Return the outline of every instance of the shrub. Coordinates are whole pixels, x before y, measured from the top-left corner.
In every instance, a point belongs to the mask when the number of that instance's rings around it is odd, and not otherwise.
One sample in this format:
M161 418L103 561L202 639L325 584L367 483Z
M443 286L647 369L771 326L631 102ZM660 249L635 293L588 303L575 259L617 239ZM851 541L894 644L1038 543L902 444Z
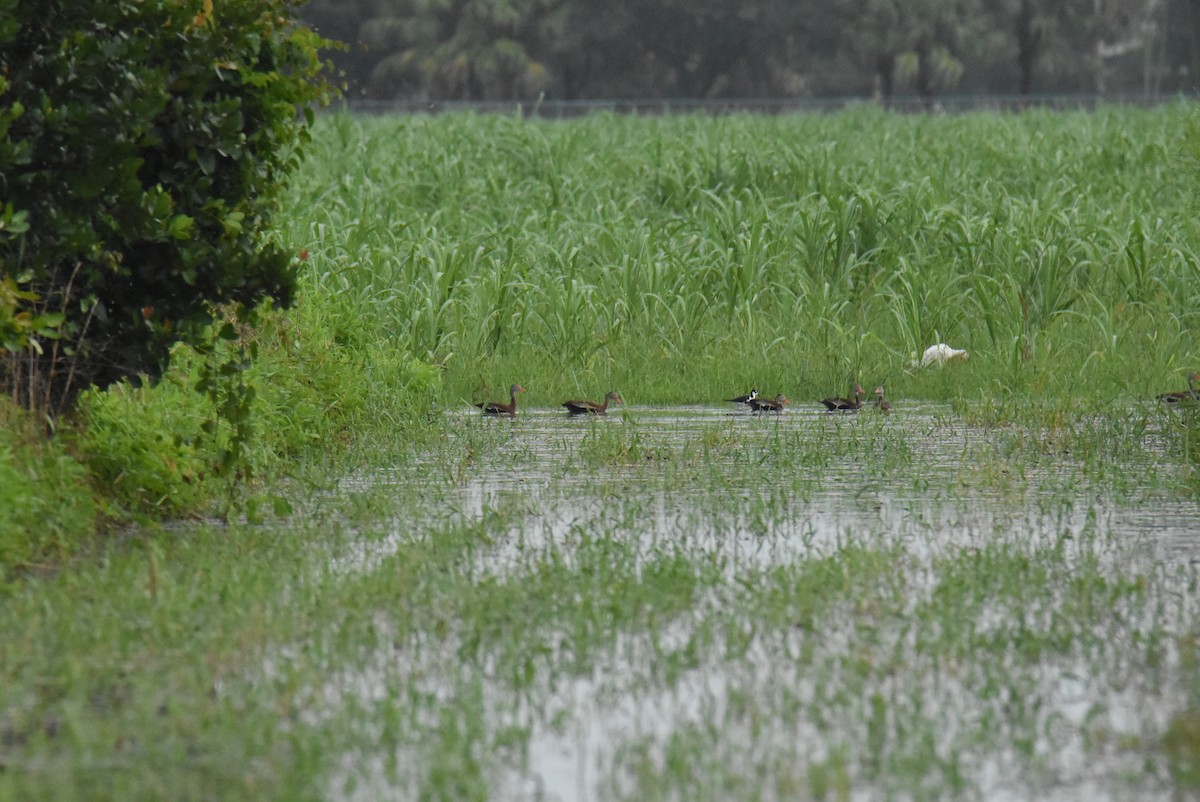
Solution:
M133 387L124 383L111 386L106 392L90 391L82 396L80 406L83 417L76 444L90 477L105 497L116 503L125 514L173 517L199 514L217 488L204 488L204 481L213 461L214 439L205 436L201 428L208 411L202 397L180 381L166 380L153 387Z
M338 344L327 319L309 305L288 313L260 310L254 328L235 318L209 328L198 350L182 344L173 349L170 367L154 387L118 383L103 391L88 391L81 396L68 436L99 494L117 504L120 514L166 518L213 512L213 502L224 499L235 506L251 505L264 480L281 473L283 461L339 451L330 445L348 443L356 432L370 432L377 438L398 419L408 420L438 381L438 372L400 350L383 348L378 344ZM256 357L238 374L246 407L238 421L214 417L210 401L194 389L208 369L205 350L230 365L236 352L253 351ZM222 470L223 457L237 447L237 471ZM237 501L229 494L236 489L246 490L245 479L251 480L251 496ZM227 324L239 332L239 340L221 340L220 332Z
M10 290L0 295L0 329L10 356L0 368L0 380L27 404L34 398L48 410L61 410L84 387L138 375L159 376L172 343L193 336L207 320L212 303L251 304L266 296L288 304L295 288L295 259L264 234L289 170L295 166L311 120L310 105L328 98L317 48L326 43L292 20L300 0L200 0L0 0L0 278ZM51 343L47 326L55 324L58 343Z

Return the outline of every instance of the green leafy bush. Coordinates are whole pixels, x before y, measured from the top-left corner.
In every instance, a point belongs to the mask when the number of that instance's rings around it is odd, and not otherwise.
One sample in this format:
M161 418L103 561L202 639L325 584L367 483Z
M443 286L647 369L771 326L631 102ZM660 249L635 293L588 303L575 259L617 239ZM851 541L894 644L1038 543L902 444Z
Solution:
M78 446L87 469L102 494L120 506L124 512L138 515L155 514L167 518L199 513L215 491L202 485L211 466L214 439L205 436L202 427L207 410L203 398L174 377L153 387L133 387L125 383L113 385L106 391L88 391L81 399L82 425L78 437Z
M0 0L0 224L0 277L18 287L0 299L0 321L22 321L36 352L10 357L0 369L0 382L53 410L63 408L83 387L138 375L159 376L172 343L196 333L207 322L212 303L253 304L266 296L288 304L295 288L295 258L264 234L289 170L295 166L311 120L310 104L326 99L329 89L320 77L319 38L293 21L298 0L202 0ZM48 332L29 325L33 319L57 324L58 346L44 347Z
M333 318L323 315L318 307L302 306L289 313L259 309L254 328L234 318L210 327L197 349L177 345L164 379L153 386L134 387L125 382L83 394L71 438L98 491L130 515L163 518L193 515L209 511L215 501L237 490L251 494L235 503L246 504L257 488L240 486L279 474L288 460L338 451L357 435L403 425L439 379L438 371L398 349L381 347L380 343L339 343ZM209 399L194 389L206 372L204 352L229 365L237 349L255 353L240 372L241 396L249 400L241 420L215 415ZM224 471L221 464L239 433L244 439L237 472ZM224 340L219 334L228 325L238 333L238 340Z

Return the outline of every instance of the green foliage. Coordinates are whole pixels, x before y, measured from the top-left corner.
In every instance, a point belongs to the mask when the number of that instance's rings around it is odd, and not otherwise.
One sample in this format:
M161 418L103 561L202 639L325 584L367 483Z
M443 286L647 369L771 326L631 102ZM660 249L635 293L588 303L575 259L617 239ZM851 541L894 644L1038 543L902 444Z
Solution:
M1200 711L1189 708L1173 716L1163 737L1163 748L1168 758L1168 764L1172 778L1178 788L1190 791L1200 787Z
M86 395L78 448L102 493L118 493L133 511L178 514L235 481L257 493L267 478L365 435L380 441L379 459L347 477L342 465L319 464L319 486L289 482L305 510L286 526L200 525L131 534L41 580L0 586L1 798L160 798L167 781L174 799L463 798L557 792L564 749L588 777L561 792L643 799L1020 797L1093 787L1132 797L1194 794L1200 753L1194 555L1194 472L1163 432L1189 422L1190 409L1157 410L1146 398L1194 363L1197 284L1193 183L1174 162L1185 114L1171 111L915 120L865 112L824 118L642 120L604 117L553 127L480 117L330 122L319 133L322 154L288 196L292 239L309 242L298 306L248 319L225 309L199 350L178 346L162 383ZM706 402L769 379L773 389L843 390L847 373L880 370L903 388L896 414L747 416L645 408L645 398ZM428 398L453 401L482 378L504 383L525 376L542 401L618 387L633 408L605 419L567 420L560 410L500 422L469 414L436 415L435 436L406 447ZM970 362L914 371L907 348L938 335L973 350ZM247 403L220 417L194 384L225 364ZM222 475L214 466L239 436L246 472ZM446 391L412 352L436 358L448 375ZM62 493L24 518L65 509ZM958 402L920 405L913 395Z
M172 349L170 365L159 383L135 386L121 381L104 390L93 388L80 395L77 413L59 421L57 436L47 441L31 418L0 397L0 577L23 563L59 562L90 543L101 511L112 521L173 519L218 513L241 513L256 521L268 514L287 516L291 505L271 488L304 461L334 461L365 438L384 450L417 436L420 417L440 381L440 372L365 330L348 340L345 317L334 311L336 298L326 303L304 303L288 314L263 307L254 315L255 325L230 315L207 329L195 348L179 344ZM223 369L235 372L236 386L217 375Z
M0 278L22 289L0 298L0 331L9 350L46 337L46 326L55 325L62 345L39 357L7 360L0 375L6 386L31 388L20 396L41 399L46 410L62 409L81 388L136 375L158 376L172 343L193 334L207 321L211 303L253 304L265 296L287 304L295 288L295 258L281 244L264 236L288 173L296 166L312 103L326 99L317 50L323 41L292 21L296 0L239 0L201 3L7 0L0 36L0 210Z
M64 315L53 313L34 314L27 308L39 300L37 294L21 288L17 281L6 275L0 277L0 346L10 353L20 351L31 347L41 355L42 350L39 339L55 339Z
M86 468L105 496L126 512L140 516L154 515L164 518L198 514L215 491L201 484L213 466L213 442L204 436L202 425L208 410L203 397L168 373L168 379L152 387L132 387L125 383L115 384L106 391L90 390L80 398L84 422L77 445Z
M370 432L387 439L382 427L404 427L437 380L436 372L399 351L338 343L317 317L302 308L289 315L264 309L255 317L257 327L231 317L211 326L196 348L177 346L163 380L153 386L114 385L105 391L91 390L81 398L77 443L81 458L99 488L127 514L165 518L195 515L213 510L216 501L224 511L248 510L276 500L256 495L270 478L288 470L289 463L343 450L357 436Z

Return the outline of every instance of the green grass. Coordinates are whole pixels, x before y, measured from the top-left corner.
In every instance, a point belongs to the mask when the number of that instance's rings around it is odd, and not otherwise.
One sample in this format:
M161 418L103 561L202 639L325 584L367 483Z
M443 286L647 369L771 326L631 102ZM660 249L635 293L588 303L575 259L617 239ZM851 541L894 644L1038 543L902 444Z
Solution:
M321 119L314 160L292 192L292 240L311 243L311 292L348 299L361 321L403 348L446 367L448 398L476 397L520 380L535 406L618 386L631 402L707 402L755 383L808 399L842 391L849 379L886 384L893 398L1144 398L1178 385L1200 359L1193 339L1200 293L1193 164L1187 155L1193 111L1182 104L1151 111L1111 108L1094 113L893 117L868 109L827 116L633 118L598 115L568 123L474 116ZM911 371L912 354L941 339L972 352L972 360L949 374Z

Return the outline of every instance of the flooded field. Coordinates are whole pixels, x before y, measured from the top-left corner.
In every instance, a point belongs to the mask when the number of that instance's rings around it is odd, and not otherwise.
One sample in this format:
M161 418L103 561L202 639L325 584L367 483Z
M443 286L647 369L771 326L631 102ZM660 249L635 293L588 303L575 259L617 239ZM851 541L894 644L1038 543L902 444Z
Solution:
M375 603L370 626L377 643L338 668L308 702L313 723L353 709L363 742L342 757L328 787L333 798L639 799L1176 799L1191 769L1177 742L1195 727L1200 504L1177 491L1189 469L1163 435L1176 421L1155 410L1131 409L1045 431L1008 424L969 424L945 406L908 406L893 413L828 414L804 408L755 416L731 407L626 408L599 420L534 409L509 420L449 411L442 446L415 462L349 477L339 492L387 491L401 500L390 524L366 538L349 538L330 564L338 575L415 576L419 582ZM431 544L450 544L432 577L411 562Z

